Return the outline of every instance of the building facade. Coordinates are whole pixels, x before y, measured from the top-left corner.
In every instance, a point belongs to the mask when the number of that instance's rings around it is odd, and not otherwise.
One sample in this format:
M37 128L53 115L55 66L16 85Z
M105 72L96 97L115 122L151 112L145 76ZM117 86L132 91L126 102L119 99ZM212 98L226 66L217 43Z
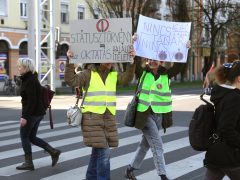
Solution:
M11 79L15 75L17 75L17 68L16 63L18 58L24 57L28 56L28 0L18 0L14 1L10 0L0 0L0 82L8 75ZM85 0L54 0L55 27L57 27L59 35L58 49L60 50L56 57L56 74L57 86L61 86L61 81L63 80L63 76L65 64L66 57L65 56L66 52L69 48L70 43L69 30L69 23L71 20L82 19L86 19L93 18L93 16L89 9L88 5L86 4ZM47 12L49 6L47 2L43 7L42 16L42 25L41 29L42 33L42 39L44 38L44 34L48 29L48 24L47 22L49 19ZM47 55L47 50L43 49L43 57ZM43 58L41 63L43 68L45 63L46 63ZM47 46L47 42L42 44L42 47ZM44 73L44 69L41 71Z

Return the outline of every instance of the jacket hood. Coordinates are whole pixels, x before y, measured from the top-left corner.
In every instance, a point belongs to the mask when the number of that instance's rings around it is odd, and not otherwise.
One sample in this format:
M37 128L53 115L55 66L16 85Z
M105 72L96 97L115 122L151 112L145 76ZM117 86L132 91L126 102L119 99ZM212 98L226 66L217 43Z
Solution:
M233 91L233 88L232 88L225 86L217 85L215 86L214 86L211 92L211 99L210 97L211 103L212 101L215 105L216 104L227 94L231 91Z

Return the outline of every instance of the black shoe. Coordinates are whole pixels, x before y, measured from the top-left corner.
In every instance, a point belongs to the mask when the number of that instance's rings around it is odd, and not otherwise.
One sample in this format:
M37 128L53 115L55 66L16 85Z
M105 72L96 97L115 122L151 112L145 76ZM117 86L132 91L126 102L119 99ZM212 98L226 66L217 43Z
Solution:
M61 153L61 151L57 149L55 149L55 151L52 155L51 153L52 163L52 167L54 167L57 163L59 159L59 157Z
M125 172L125 178L129 179L130 180L137 180L133 172L134 169L129 165Z
M25 163L26 162L22 163L22 165L16 167L17 170L29 170L33 171L34 169L34 165L33 164Z
M57 163L59 159L59 157L61 153L61 151L52 147L49 145L48 144L45 148L46 151L51 155L52 161L52 167L54 167Z
M32 154L27 154L23 155L25 156L25 162L21 164L23 165L21 165L16 167L17 170L34 170L34 167L32 159Z
M160 174L161 180L171 180L165 175L161 175Z

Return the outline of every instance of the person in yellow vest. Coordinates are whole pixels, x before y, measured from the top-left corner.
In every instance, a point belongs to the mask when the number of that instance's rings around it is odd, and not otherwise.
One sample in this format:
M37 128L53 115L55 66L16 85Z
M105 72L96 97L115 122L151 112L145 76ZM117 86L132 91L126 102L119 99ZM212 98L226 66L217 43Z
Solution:
M132 180L137 180L135 176L133 171L139 169L150 147L153 154L154 165L161 180L167 180L169 179L166 174L165 160L163 152L163 144L162 139L159 133L162 123L161 119L164 120L164 115L171 113L172 109L172 101L170 85L170 79L179 73L184 67L184 63L174 63L173 67L167 69L163 66L163 62L161 61L146 59L146 67L143 71L141 76L140 81L143 81L139 96L139 100L136 114L135 127L141 130L143 134L142 138L136 152L135 156L132 161L128 166L125 172L125 178ZM190 46L190 41L186 45L188 49Z
M92 151L86 175L86 180L110 180L110 152L109 147L118 147L118 139L117 128L115 119L116 109L116 85L127 85L133 78L134 73L135 69L135 65L128 64L126 71L121 73L113 70L113 63L90 64L86 66L88 68L74 75L74 65L69 63L69 59L66 64L65 75L65 81L68 85L73 86L77 86L84 89L86 93L83 105L83 114L82 125L83 141L86 146L92 147ZM69 51L68 50L67 55L70 59L73 55L73 52Z

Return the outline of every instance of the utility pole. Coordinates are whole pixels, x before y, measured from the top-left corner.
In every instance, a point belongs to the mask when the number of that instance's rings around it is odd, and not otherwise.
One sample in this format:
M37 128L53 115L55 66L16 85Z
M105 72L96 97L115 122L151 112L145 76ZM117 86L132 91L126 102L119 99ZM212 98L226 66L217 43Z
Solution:
M193 42L194 44L194 13L195 9L194 0L192 0L192 16L191 20L192 18L192 22L191 37L191 42L190 57L191 57L190 60L189 76L190 83L191 82L192 82L193 65L193 61L194 59L193 55L194 55L193 49L194 45Z
M55 48L56 44L55 39L55 31L56 27L55 29L54 12L54 0L50 0L50 9L49 13L50 19L50 33L49 31L50 35L50 68L51 72L50 77L50 85L52 90L55 90L55 81L56 75L55 75L56 70L55 66L56 68L55 61L55 50L56 52Z
M36 49L35 54L36 52L36 69L38 73L38 79L41 80L41 23L42 25L41 20L41 0L37 0L33 2L35 2L35 20L36 34L35 45Z
M28 57L36 61L35 52L35 47L34 49L35 45L34 40L35 36L33 35L35 35L34 24L34 1L30 0L29 2L28 0L28 10L27 8L28 23L27 27L28 29Z

